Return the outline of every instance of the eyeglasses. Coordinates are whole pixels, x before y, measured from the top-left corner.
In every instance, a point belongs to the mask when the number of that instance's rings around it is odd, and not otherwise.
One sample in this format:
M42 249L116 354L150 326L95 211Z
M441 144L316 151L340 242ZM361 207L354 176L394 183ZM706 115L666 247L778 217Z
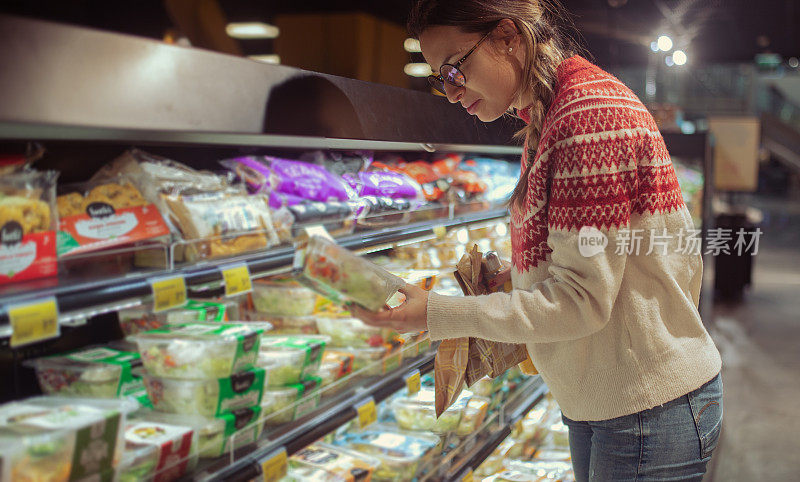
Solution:
M491 33L491 31L483 36L467 53L454 64L450 64L446 63L441 66L439 70L439 75L429 75L428 80L431 86L443 95L447 95L444 85L445 80L449 84L458 87L464 86L466 82L465 76L459 68L463 63Z

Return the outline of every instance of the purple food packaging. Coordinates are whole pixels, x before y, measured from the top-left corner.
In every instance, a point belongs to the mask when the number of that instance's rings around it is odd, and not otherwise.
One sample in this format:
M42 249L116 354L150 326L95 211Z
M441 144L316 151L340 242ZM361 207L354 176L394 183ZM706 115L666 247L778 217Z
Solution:
M270 193L276 181L269 167L260 161L258 157L249 156L223 160L219 163L234 173L246 184L248 191L252 194L261 193L266 194Z
M370 196L411 199L421 197L421 188L418 183L405 174L382 170L359 172L357 175L347 174L342 177L358 192L359 196Z
M356 192L341 179L329 172L323 167L298 161L269 157L264 158L277 180L274 190L282 193L296 196L313 201L344 201L356 197Z

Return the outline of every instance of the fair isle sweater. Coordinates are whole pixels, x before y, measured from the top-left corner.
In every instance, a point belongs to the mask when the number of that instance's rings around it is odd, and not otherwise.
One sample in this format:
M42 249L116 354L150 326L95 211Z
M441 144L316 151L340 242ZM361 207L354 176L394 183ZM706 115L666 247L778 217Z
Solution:
M427 323L432 340L472 336L500 342L525 343L534 363L567 418L583 421L605 420L638 412L669 402L703 385L721 371L721 358L697 312L702 274L702 257L689 240L694 225L683 199L666 146L653 118L636 96L616 78L578 56L566 60L558 67L555 99L548 110L528 181L528 193L522 209L511 208L513 292L473 297L451 297L430 293L427 309ZM592 247L591 238L602 244ZM523 172L528 160L523 154Z

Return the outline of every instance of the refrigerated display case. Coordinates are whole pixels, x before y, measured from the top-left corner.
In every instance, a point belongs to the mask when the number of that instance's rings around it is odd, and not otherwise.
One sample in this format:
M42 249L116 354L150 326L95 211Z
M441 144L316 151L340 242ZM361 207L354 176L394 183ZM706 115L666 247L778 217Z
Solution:
M240 366L229 362L221 374L214 360L187 342L132 371L131 377L162 398L169 386L186 399L171 413L154 412L144 420L193 429L199 437L200 461L182 464L196 480L274 480L288 468L298 474L322 468L292 462L292 456L325 437L337 448L337 433L350 424L364 424L371 409L392 423L392 409L413 381L433 370L436 345L423 335L391 340L383 333L352 333L327 340L359 340L359 346L326 346L324 356L280 365L276 360L290 351L268 351L266 337L326 337L340 310L311 296L309 291L294 284L282 292L297 297L297 305L279 307L282 293L261 282L280 283L297 268L293 241L337 224L335 243L360 255L380 255L403 246L421 246L409 256L432 265L415 266L397 256L391 273L422 267L448 271L468 240L493 233L492 246L507 246L508 211L502 202L452 194L414 206L369 200L365 205L376 213L352 223L321 221L317 212L290 225L281 225L283 212L269 211L273 232L260 221L234 237L212 230L199 239L185 234L59 257L58 275L0 286L0 403L40 394L35 373L26 361L101 345L120 351L137 351L136 345L125 344L117 313L128 310L159 323L140 327L168 332L176 327L166 314L172 309L195 316L193 300L214 300L233 305L226 313L248 314L218 322L254 323L253 319L270 322L269 316L311 315L323 316L324 324L303 322L300 333L262 334L237 338L234 359L257 352ZM13 75L0 75L0 150L21 153L34 141L46 150L35 168L61 171L60 183L85 183L121 154L175 160L186 166L168 172L189 176L197 183L216 182L210 171L222 171L219 161L253 155L296 159L311 152L334 159L371 153L428 162L447 154L492 158L516 166L523 148L509 143L518 124L509 118L480 126L459 107L426 94L114 34L21 18L0 16L0 60ZM450 430L438 434L437 452L401 466L423 480L456 480L485 459L547 390L537 376L497 382L490 399L476 398L465 426L464 414ZM157 463L139 447L117 461L117 470L142 465L151 474ZM170 210L207 208L225 200L248 212L255 208L241 198L214 197ZM223 188L193 185L204 193L225 192ZM176 319L201 325L214 322L204 315L195 320ZM294 327L292 320L275 319L273 326ZM393 455L372 455L370 460L401 460ZM391 463L375 468L377 474L391 474ZM705 137L693 139L691 146L706 146ZM153 403L141 388L137 400ZM222 394L237 403L222 405Z

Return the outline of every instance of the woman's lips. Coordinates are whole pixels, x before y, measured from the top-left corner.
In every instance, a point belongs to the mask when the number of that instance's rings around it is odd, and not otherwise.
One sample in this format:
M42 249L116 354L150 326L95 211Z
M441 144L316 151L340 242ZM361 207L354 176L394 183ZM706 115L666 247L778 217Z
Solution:
M477 105L481 100L482 99L479 99L474 102L468 107L467 106L467 111L470 115L474 115Z

